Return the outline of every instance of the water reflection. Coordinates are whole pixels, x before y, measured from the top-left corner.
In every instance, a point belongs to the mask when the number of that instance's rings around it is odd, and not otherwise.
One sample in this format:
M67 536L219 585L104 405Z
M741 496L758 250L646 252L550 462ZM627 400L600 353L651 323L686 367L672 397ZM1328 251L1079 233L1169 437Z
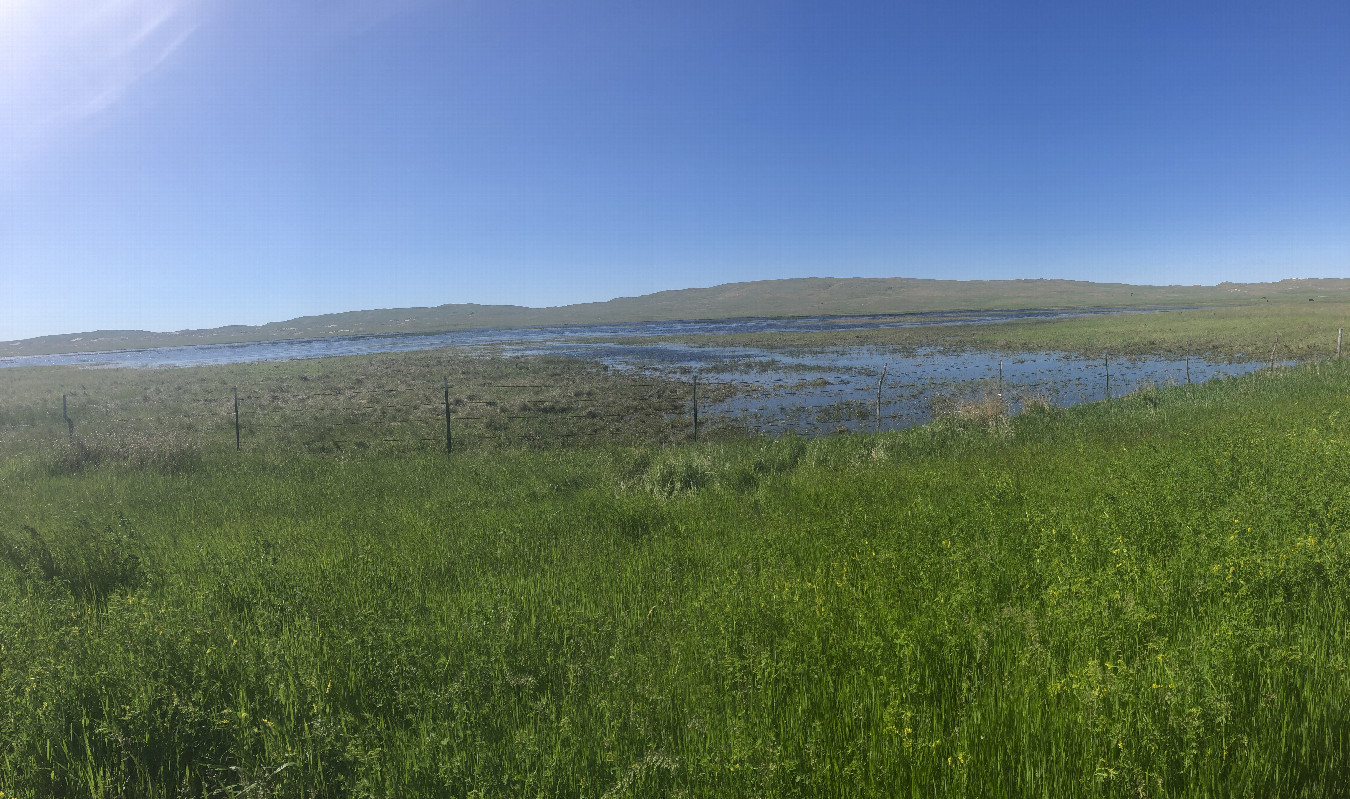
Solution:
M908 356L879 347L849 347L802 353L785 353L754 348L698 347L663 342L651 345L588 343L542 347L519 345L506 348L512 354L558 354L598 361L612 367L665 375L699 376L699 381L735 388L734 397L700 407L701 415L739 420L755 431L815 435L842 430L872 430L876 428L878 384L884 366L887 374L881 385L881 429L896 429L930 421L934 403L1002 396L1015 414L1027 400L1063 407L1104 399L1108 389L1114 398L1148 385L1181 384L1243 374L1262 368L1260 363L1220 363L1163 357L1113 359L1089 358L1050 352L1008 354L980 352L946 353L928 348Z
M742 419L752 430L815 435L842 430L874 430L878 420L878 384L880 380L880 428L897 429L930 421L935 406L992 397L1002 399L1015 414L1029 401L1063 407L1107 398L1108 366L1104 360L1043 352L1012 355L975 352L954 354L926 350L907 357L870 347L843 351L804 356L781 356L778 369L764 361L739 371L731 363L709 378L734 383L740 391L732 398L708 408L707 414ZM1109 394L1116 398L1150 385L1181 384L1243 374L1262 368L1260 363L1210 363L1204 361L1153 357L1109 361Z
M417 351L450 347L472 352L510 343L516 352L533 351L561 352L573 343L587 339L664 338L697 335L723 335L757 333L800 333L988 323L1025 319L1050 319L1125 313L1161 312L1157 309L1104 308L1088 310L1025 309L970 312L935 312L891 315L819 316L787 319L757 318L472 329L423 334L376 335L353 335L224 344L201 344L142 349L53 355L0 357L0 368L39 365L71 365L91 367L161 368L291 360L389 352ZM664 357L659 347L651 357Z

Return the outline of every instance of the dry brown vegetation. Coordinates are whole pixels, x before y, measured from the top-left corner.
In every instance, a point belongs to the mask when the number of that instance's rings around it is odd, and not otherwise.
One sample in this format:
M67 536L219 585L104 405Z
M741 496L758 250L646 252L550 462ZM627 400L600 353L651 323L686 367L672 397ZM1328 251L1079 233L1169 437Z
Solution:
M168 470L190 467L201 454L235 449L234 395L239 396L240 444L245 451L347 454L380 451L444 451L448 390L452 445L458 450L566 446L588 443L668 443L685 440L692 434L690 415L691 387L680 380L620 371L566 357L473 357L444 350L285 362L152 370L49 367L7 369L0 390L0 447L21 448L31 442L43 443L55 470L67 472L105 462ZM712 401L732 389L701 385L700 401ZM62 396L75 429L71 435L62 416Z

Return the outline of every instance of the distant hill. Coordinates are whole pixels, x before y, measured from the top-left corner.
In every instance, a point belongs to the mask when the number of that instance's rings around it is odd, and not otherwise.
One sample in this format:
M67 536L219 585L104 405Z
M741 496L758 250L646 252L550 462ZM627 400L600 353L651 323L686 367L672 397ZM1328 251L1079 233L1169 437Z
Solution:
M1222 283L1216 286L1153 286L1043 279L992 281L963 281L899 278L798 278L725 284L713 287L666 291L642 296L547 308L500 305L455 304L427 307L356 311L299 318L257 326L235 326L171 332L108 330L33 338L17 342L0 342L0 356L45 354L213 343L228 343L335 335L416 333L469 328L727 318L754 316L783 317L829 314L896 314L928 311L1123 306L1238 305L1247 303L1322 300L1350 301L1350 279L1291 279L1273 283Z

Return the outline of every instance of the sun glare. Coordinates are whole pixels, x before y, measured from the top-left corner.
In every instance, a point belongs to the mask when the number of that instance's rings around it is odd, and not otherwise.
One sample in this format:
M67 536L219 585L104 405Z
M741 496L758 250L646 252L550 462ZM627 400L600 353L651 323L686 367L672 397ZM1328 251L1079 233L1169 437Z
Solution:
M9 24L16 18L21 10L26 4L25 0L0 0L0 28L8 28Z
M14 54L14 48L18 46L22 28L22 20L31 10L33 3L29 0L0 0L0 43L3 43L3 49L10 59ZM7 58L0 58L1 65Z

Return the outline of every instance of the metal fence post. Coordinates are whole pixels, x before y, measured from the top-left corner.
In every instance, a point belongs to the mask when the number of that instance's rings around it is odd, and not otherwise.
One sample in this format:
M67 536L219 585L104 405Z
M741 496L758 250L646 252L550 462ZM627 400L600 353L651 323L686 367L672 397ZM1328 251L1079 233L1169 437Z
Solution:
M448 390L448 377L446 377L443 384L444 394L445 419L446 427L446 451L449 455L452 451L451 411Z
M1105 374L1106 391L1105 392L1107 402L1109 403L1111 396L1110 376L1109 367L1109 350L1104 350Z
M879 433L881 429L882 417L881 413L882 393L882 387L887 371L888 365L883 363L883 368L880 375L877 388L876 413L876 432Z

